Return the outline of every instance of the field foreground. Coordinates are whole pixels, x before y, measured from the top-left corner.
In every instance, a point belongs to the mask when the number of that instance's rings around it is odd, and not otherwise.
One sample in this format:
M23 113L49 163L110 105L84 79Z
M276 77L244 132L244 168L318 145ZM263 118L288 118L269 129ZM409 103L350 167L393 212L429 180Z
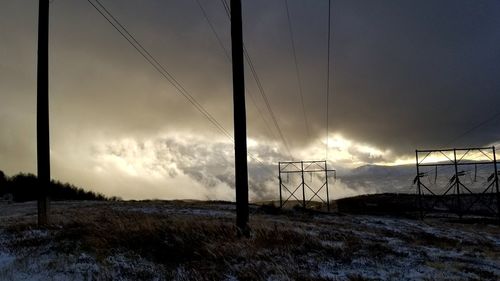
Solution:
M52 204L52 225L41 230L36 227L36 202L0 205L0 280L500 280L500 225L484 223L460 223L435 219L422 221L400 218L317 213L288 210L282 211L266 206L251 206L251 223L252 232L250 238L237 238L234 222L234 204L220 202L149 201L145 202L57 202Z

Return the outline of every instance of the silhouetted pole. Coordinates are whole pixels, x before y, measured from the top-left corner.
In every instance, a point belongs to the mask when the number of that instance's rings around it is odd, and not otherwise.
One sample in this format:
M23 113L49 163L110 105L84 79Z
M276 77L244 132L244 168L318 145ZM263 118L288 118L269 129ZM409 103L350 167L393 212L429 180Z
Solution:
M248 202L248 182L247 159L246 126L245 92L244 77L243 39L242 30L242 13L241 0L231 0L231 33L232 55L233 89L234 117L235 158L235 173L236 195L236 222L238 229L244 233L248 232L249 209Z
M418 197L418 202L420 215L420 219L424 220L423 219L423 206L422 202L423 196L421 188L420 176L420 172L419 165L420 164L418 154L419 156L419 154L418 150L415 151L416 159L417 178Z
M456 149L453 149L454 155L454 162L455 172L455 176L456 184L455 182L456 187L457 197L457 206L459 214L459 218L462 219L461 198L460 200L460 185L458 169L458 165L456 153Z
M493 152L494 168L495 177L494 175L496 193L497 205L497 213L499 220L500 218L500 195L499 184L498 171L496 155L496 149L494 145L492 148Z
M325 183L326 189L327 205L327 211L330 212L330 208L329 193L328 177L328 173L327 162L325 159Z
M304 172L304 168L303 161L301 161L301 181L303 197L302 196L303 203L303 205L302 203L304 209L306 208L306 204L305 189Z
M282 186L281 169L281 163L280 161L278 165L279 175L279 186L280 186L279 190L280 204L280 208L283 208L282 191Z
M49 68L48 49L49 41L49 0L39 0L38 44L37 65L37 149L38 187L38 222L39 226L48 224L48 209L49 207L48 192L50 181L50 156L49 133L49 99L48 95L49 89Z

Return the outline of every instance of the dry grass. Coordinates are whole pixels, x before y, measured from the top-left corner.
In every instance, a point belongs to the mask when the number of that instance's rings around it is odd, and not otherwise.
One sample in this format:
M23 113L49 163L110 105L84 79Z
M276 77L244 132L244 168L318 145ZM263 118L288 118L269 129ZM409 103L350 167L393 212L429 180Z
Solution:
M117 252L138 255L161 265L164 269L163 275L172 277L181 265L184 271L183 275L189 280L221 280L230 275L234 275L239 280L262 280L269 276L275 276L280 279L325 280L309 277L309 268L294 267L295 264L307 264L307 253L338 259L346 259L344 249L332 249L324 246L321 239L315 238L300 230L281 223L269 224L262 221L252 221L252 234L250 238L239 238L232 219L215 219L130 212L104 207L97 212L93 209L72 211L63 215L56 215L52 225L47 228L55 236L27 238L13 243L11 247L38 247L48 243L49 238L59 242L54 246L58 252L68 253L77 252L90 252L101 262L105 262L107 257ZM22 224L8 227L8 232L17 233L36 228L33 224Z
M166 205L162 202L117 203L92 205L76 208L54 208L53 213L53 223L44 230L48 235L29 235L36 227L32 222L12 223L3 229L19 239L11 239L7 246L14 251L34 252L40 249L49 250L69 256L76 256L82 253L87 253L105 268L110 264L109 257L119 254L127 257L131 260L144 259L155 265L154 270L143 270L126 267L121 269L121 274L130 280L153 280L157 278L169 280L221 280L233 278L240 280L337 280L328 274L320 274L322 264L334 265L334 270L347 269L341 280L370 280L372 273L357 273L355 262L366 258L366 266L376 268L380 266L394 266L400 260L417 258L421 266L433 270L445 270L449 263L433 260L418 247L424 246L437 248L446 251L460 250L467 246L473 254L496 257L499 249L483 241L473 243L415 229L404 232L384 226L383 221L369 220L373 225L369 226L362 220L356 218L290 211L283 212L267 206L255 210L251 222L252 235L248 238L238 237L233 217L185 214L163 211ZM487 280L498 276L490 270L462 263L461 268L469 274ZM195 202L171 202L176 208L225 209L227 205L208 204L202 205ZM116 276L100 271L90 280L114 280ZM398 251L387 243L389 238L404 245L403 250ZM141 209L153 205L161 211L155 212L145 212Z

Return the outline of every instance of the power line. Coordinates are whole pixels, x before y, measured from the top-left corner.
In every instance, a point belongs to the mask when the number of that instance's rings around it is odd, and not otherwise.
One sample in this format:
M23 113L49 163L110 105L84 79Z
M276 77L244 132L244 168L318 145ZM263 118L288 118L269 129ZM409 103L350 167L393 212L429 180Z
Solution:
M463 133L459 135L446 144L445 146L449 145L453 143L462 138L468 134L483 126L499 117L500 116L500 112L497 112L497 113L490 117L486 119L474 126L469 129Z
M243 45L244 51L244 55L250 68L253 77L258 87L260 93L263 99L270 114L274 124L289 156L293 161L293 157L288 144L284 136L272 109L270 105L269 101L262 85L256 71L252 60L246 48L245 44ZM230 20L230 8L225 0L221 0L227 15Z
M133 46L135 50L139 52L146 60L149 63L173 86L209 121L224 135L230 139L234 144L234 139L230 133L194 98L166 69L161 63L144 48L142 44L136 40L134 36L116 19L109 10L105 8L99 0L94 0L98 6L95 5L91 0L87 0L115 29ZM252 154L248 153L250 157L262 165L266 165Z
M230 19L231 16L230 13L230 9L226 1L224 0L219 0L221 1L226 13Z
M257 84L260 93L271 116L274 124L277 129L279 135L281 139L284 144L287 151L293 161L293 157L290 151L289 145L288 144L281 130L277 120L273 112L266 94L258 76L252 61L251 58L246 50L246 48L244 45L244 50L245 50L244 54L251 71L252 74Z
M209 26L216 38L220 46L223 50L226 57L229 62L231 63L231 57L229 54L229 52L224 45L224 44L217 32L208 15L199 0L196 0L197 3L202 12L204 17L209 25Z
M255 98L254 95L247 90L249 96L253 104L257 110L259 116L260 116L264 123L267 130L268 137L271 139L275 139L276 138L274 132L271 128L268 122L264 117L264 115L260 107L259 107Z
M328 45L327 52L327 77L326 98L326 141L325 156L325 160L328 160L328 153L329 131L329 104L330 82L330 61L331 29L331 0L329 0L328 3L328 40L327 47Z
M257 74L254 68L253 63L244 44L244 54L248 64L251 69L252 75L259 89L260 93L264 100L267 108L276 127L280 137L285 146L286 149L290 157L293 159L293 157L291 153L288 145L283 135L271 108L269 102L261 84ZM252 100L268 129L273 132L270 128L266 120L263 116L261 109L257 105L253 97L251 97ZM227 15L230 20L231 17L230 8L228 4L227 4L225 0L221 0L221 2ZM215 29L211 29L215 33L217 33ZM210 21L208 17L206 17L207 21Z
M311 135L310 128L308 120L304 103L303 91L302 87L302 83L299 69L297 56L292 25L288 2L288 0L284 0L285 4L286 11L289 30L292 49L297 79L300 98L303 113L304 117L305 125L309 138Z
M197 3L202 12L205 19L210 27L210 28L212 32L216 38L228 61L231 64L232 60L228 50L225 46L213 24L205 9L199 0L196 0ZM256 108L259 115L263 121L268 131L269 137L272 139L274 136L273 132L270 127L269 124L266 119L265 119L262 111L258 105L253 95L247 90L249 96L250 96L252 103Z
M163 65L158 62L158 60L147 51L140 42L138 42L134 36L113 16L109 10L105 8L99 0L94 0L101 9L99 9L91 0L86 0L123 36L123 37L167 80L173 86L206 118L223 134L232 140L234 140L230 133L187 91L166 69Z

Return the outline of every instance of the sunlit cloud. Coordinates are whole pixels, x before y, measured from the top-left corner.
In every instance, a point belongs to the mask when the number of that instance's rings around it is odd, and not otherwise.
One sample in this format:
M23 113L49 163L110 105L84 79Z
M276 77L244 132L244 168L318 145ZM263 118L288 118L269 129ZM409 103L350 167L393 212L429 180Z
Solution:
M383 150L371 145L348 138L339 133L333 133L329 135L328 142L328 160L335 166L346 167L351 168L367 164L390 164L393 160L393 153L389 150ZM312 145L306 148L301 154L301 156L308 156L305 158L311 158L320 160L324 160L327 154L326 141L324 138L315 143L321 143L321 145Z

